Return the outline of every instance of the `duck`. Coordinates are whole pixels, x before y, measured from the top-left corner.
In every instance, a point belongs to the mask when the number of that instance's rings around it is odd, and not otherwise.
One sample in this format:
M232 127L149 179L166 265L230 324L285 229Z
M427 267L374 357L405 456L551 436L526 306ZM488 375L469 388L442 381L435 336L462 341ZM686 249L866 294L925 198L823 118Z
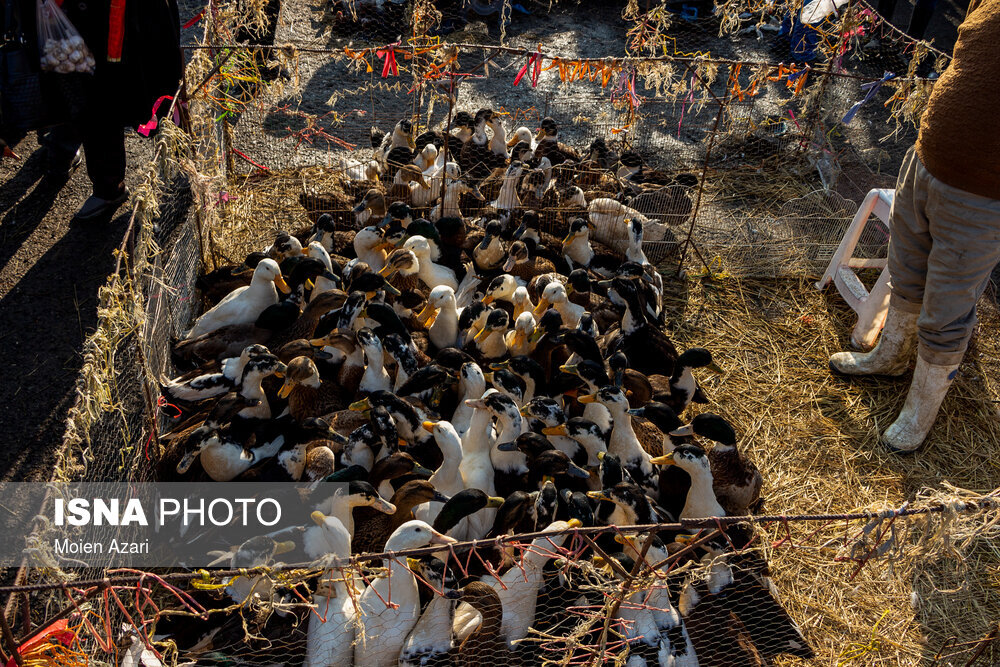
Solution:
M196 402L224 395L237 386L242 378L243 370L251 358L270 353L264 345L255 344L246 346L237 357L226 359L220 364L221 372L203 373L188 379L184 377L169 379L160 377L160 392L169 400L174 401Z
M346 407L342 389L332 382L323 382L315 362L307 356L299 356L288 363L284 376L284 381L278 393L278 398L288 399L288 410L294 420L300 423L311 417L321 417Z
M298 238L292 236L287 232L282 231L277 234L274 241L264 252L266 256L280 264L287 259L304 254L302 245Z
M340 272L339 264L334 270L334 264L329 253L320 241L311 241L308 245L306 251L309 257L317 259L323 263L325 269L325 273L316 278L310 296L310 301L313 301L321 295L334 290L339 290L343 283L342 276L336 274Z
M512 161L505 171L502 183L496 200L489 202L486 206L501 214L502 219L509 219L512 212L522 206L519 198L517 185L523 171L523 164L519 161Z
M473 409L468 430L462 437L462 457L459 469L466 488L476 488L491 496L497 496L494 479L495 473L491 455L496 436L493 427L493 414L487 402L500 393L495 389L491 388L486 390L480 398L465 400L465 404ZM457 526L452 534L461 541L483 538L493 524L496 514L496 510L484 509L471 515Z
M362 328L356 335L358 343L364 351L366 363L365 370L358 387L359 391L363 394L379 391L386 391L392 388L392 380L384 366L384 349L381 341L370 328Z
M202 298L206 305L214 305L233 290L249 284L253 271L262 259L266 259L267 255L260 251L255 251L248 254L242 263L220 267L207 274L199 276L196 280L195 285L201 294Z
M461 312L457 305L454 289L447 285L438 285L432 289L428 295L424 308L416 316L417 321L427 329L429 342L437 350L454 347L459 344L459 319Z
M598 467L602 458L607 452L607 442L604 434L596 423L583 417L574 417L559 423L557 417L551 421L558 421L541 429L542 433L550 438L555 446L570 455L574 461L591 469ZM575 446L564 444L566 440L575 443ZM581 456L579 452L583 453L582 457L584 462L580 462Z
M683 617L700 661L717 660L720 653L735 646L750 646L752 653L766 660L784 654L810 659L814 658L814 652L796 624L774 596L774 586L767 574L768 565L759 554L743 550L753 538L752 528L743 523L726 527L726 535L709 541L703 547L701 561L710 565L706 575L689 577L679 597L678 609ZM687 472L691 479L691 486L680 519L697 519L725 516L725 511L715 497L711 464L705 451L696 445L683 444L663 457L663 464L676 466ZM719 611L735 619L733 627L718 627L709 620L719 617ZM735 631L743 636L743 641L722 643L718 640ZM699 528L687 528L688 533L699 533Z
M492 495L506 496L522 487L528 473L526 456L515 447L500 449L500 445L514 442L522 430L522 417L515 401L509 396L499 391L486 395L482 400L486 410L497 420L497 433L490 451L490 460L494 470L493 483L496 493Z
M689 423L679 427L669 433L674 436L685 436L696 435L713 441L714 445L708 454L708 458L713 478L713 491L716 498L729 516L742 516L755 511L761 499L760 495L763 483L762 474L754 462L737 449L737 438L734 428L722 417L712 413L700 413Z
M563 257L570 270L578 268L584 268L603 278L611 277L621 262L621 258L611 253L596 254L590 242L590 230L593 225L583 218L577 218L571 222L569 230L563 241Z
M367 471L375 471L376 454L386 457L394 450L400 439L395 423L389 411L383 406L375 406L369 412L369 420L351 430L348 440L344 447L341 459L344 466L360 465Z
M330 569L323 572L311 600L316 612L310 614L306 638L305 667L325 667L329 665L347 665L353 658L356 617L355 599L360 592L353 574ZM321 558L347 559L351 553L351 534L337 517L329 517L318 511L313 511L309 517L322 532L322 539L316 542L323 545Z
M665 396L656 396L659 400L671 406L678 414L683 413L692 402L703 404L709 402L694 376L693 369L704 368L712 372L721 374L723 370L713 359L711 352L704 348L695 348L686 349L679 357L675 363L674 372L669 381L669 393Z
M532 335L534 334L536 321L532 312L526 311L517 316L514 323L514 327L505 335L505 344L507 349L512 356L525 356L529 355L534 351L535 345L531 341ZM530 400L530 395L526 400Z
M492 586L480 581L471 581L461 589L460 601L477 612L482 619L478 627L469 634L456 650L455 664L462 667L507 667L518 662L516 654L509 649L502 632L504 613L502 601L499 594Z
M617 335L608 340L605 352L609 355L619 351L623 352L633 365L633 369L648 376L655 374L672 376L675 368L678 352L670 339L660 328L648 322L636 288L627 280L616 278L611 281L609 294L625 303L625 315L622 320L621 327Z
M553 281L548 284L542 292L534 312L535 316L540 316L552 306L561 316L563 326L574 329L578 326L585 311L582 307L575 304L569 300L566 288L561 282Z
M497 443L497 451L519 451L524 454L528 471L527 488L541 489L546 480L552 480L560 489L579 485L579 480L589 480L590 475L586 470L578 465L564 452L557 449L544 435L528 431L519 435L515 441Z
M387 255L386 250L388 245L383 239L381 234L375 226L367 226L357 232L353 241L353 245L356 257L374 271L380 271L385 265Z
M541 122L535 138L537 143L534 153L535 159L539 161L543 158L548 158L553 167L560 165L567 161L580 162L580 155L576 150L569 146L560 142L558 136L559 128L555 120L550 117L544 117Z
M498 164L506 163L506 147L504 146L505 154L503 159L492 151L486 129L491 123L495 113L489 109L479 109L474 116L474 130L472 136L462 147L458 160L462 173L477 181L486 178Z
M491 309L487 317L485 325L481 331L474 336L472 346L482 359L487 360L499 359L508 353L505 338L509 322L509 317L506 311L499 309Z
M345 484L339 482L332 493L316 505L316 510L327 516L334 516L341 522L353 537L355 531L355 522L353 516L354 508L369 507L383 514L392 515L397 508L382 498L372 484L363 480L351 480ZM303 535L303 551L313 560L325 555L325 537L322 527L316 525L308 528Z
M654 468L649 455L642 447L634 431L631 419L628 413L629 407L627 399L621 389L611 384L598 389L596 393L580 397L579 401L584 404L599 402L610 412L613 422L612 430L608 444L608 452L618 457L624 468L636 483L653 496L658 495L659 489Z
M578 518L567 521L552 521L543 531L552 534L535 538L532 542L532 548L524 551L518 563L498 577L490 575L482 578L482 582L491 586L500 598L502 606L502 618L499 636L511 647L516 647L520 641L526 638L535 615L539 589L542 583L542 570L554 550L562 546L568 535L567 531L582 525ZM460 604L455 613L455 635L464 640L480 625L479 617L472 606Z
M468 195L480 202L485 202L485 197L477 185L470 185L461 179L452 179L445 184L443 201L432 209L429 216L430 220L437 221L443 218L451 217L464 218L460 206L461 196Z
M376 226L382 221L387 211L387 204L384 193L377 189L369 189L356 206L351 209L355 217L355 222L357 226L362 227L366 226L370 221L374 221Z
M223 482L231 481L255 465L276 455L284 444L284 436L279 436L270 441L250 448L235 438L228 429L204 427L194 433L195 449L187 453L177 465L178 474L184 475L196 459L200 462L202 468L212 481ZM225 413L233 405L240 407L247 404L244 399L236 394L230 394L220 400L215 410Z
M353 553L380 553L385 550L387 541L397 528L406 522L414 519L414 508L423 503L432 502L445 503L450 499L435 489L428 480L411 480L402 485L392 496L389 501L396 509L391 515L375 511L363 521L355 521L355 531L352 542Z
M424 144L424 146L416 156L413 163L416 166L423 172L433 167L437 159L439 151L437 146L432 141ZM423 138L426 140L425 135L419 135ZM418 146L422 144L417 143Z
M431 258L431 249L426 238L421 236L411 236L404 244L404 248L411 251L417 257L418 265L418 270L417 274L422 282L431 290L439 286L446 286L457 293L459 285L455 272L448 268L433 262Z
M534 134L528 127L520 126L513 131L507 143L507 147L511 148L515 146L519 143L525 143L533 151L535 147L535 139Z
M508 250L507 258L502 267L503 271L526 283L538 276L554 272L557 267L549 260L538 256L532 257L526 243L520 239L513 242Z
M383 566L388 568L388 577L373 580L358 599L359 614L364 625L355 646L354 664L375 667L395 667L406 640L418 620L420 611L418 587L412 571L398 558L384 560ZM418 548L430 545L448 546L457 540L439 533L424 521L412 520L402 524L387 539L385 549L392 552Z
M421 584L430 591L432 597L423 610L416 624L406 640L399 656L399 667L447 667L451 665L450 653L453 649L452 627L454 606L461 593L445 584L448 578L445 563L437 558L431 556L418 559L408 559L409 568L417 573ZM441 534L447 532L435 527Z
M260 261L255 269L249 286L237 288L231 292L215 306L201 315L184 335L184 339L191 340L216 331L225 326L251 323L258 319L265 309L278 303L278 290L286 294L291 291L283 278L278 263L271 259L265 259Z
M472 418L475 408L469 401L474 401L483 396L486 390L486 379L480 366L473 361L462 363L459 373L459 383L458 388L459 400L451 419L452 424L460 438L464 438L471 425Z
M474 265L480 274L492 272L500 268L505 261L505 251L501 237L503 226L498 220L492 220L485 225L485 232L482 241L473 248L472 255Z
M441 465L435 470L428 480L432 486L444 496L452 497L466 489L460 469L463 454L461 438L454 426L448 421L427 421L422 422L422 427L433 435L436 443L441 451L443 458ZM446 501L433 500L417 506L414 510L415 517L433 525Z
M497 496L489 496L479 489L463 489L452 496L450 500L442 505L441 509L432 525L435 529L444 534L448 534L464 518L482 509L499 509L507 500ZM497 525L497 521L494 521L494 529Z

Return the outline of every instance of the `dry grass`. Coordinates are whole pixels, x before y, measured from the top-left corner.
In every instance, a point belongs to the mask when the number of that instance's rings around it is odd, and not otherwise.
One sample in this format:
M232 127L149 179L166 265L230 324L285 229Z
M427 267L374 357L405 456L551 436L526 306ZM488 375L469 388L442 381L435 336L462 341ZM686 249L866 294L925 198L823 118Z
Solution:
M999 340L985 332L996 331L1000 315L988 297L981 308L981 326L925 448L913 457L892 456L878 445L878 434L891 423L903 403L909 378L848 380L831 375L826 364L830 354L846 347L855 317L835 292L819 293L806 278L667 281L671 334L679 347L707 346L727 372L705 380L712 403L705 407L732 420L747 451L764 473L767 514L845 513L899 506L906 500L947 501L992 491L1000 478ZM856 561L846 559L863 526L859 522L805 523L769 526L765 531L774 543L763 544L783 600L817 651L819 664L854 665L930 664L940 652L940 664L966 664L977 641L991 631L1000 617L1000 550L984 536L994 534L991 515L900 520L894 525L895 547L859 569ZM220 226L212 230L212 252L218 262L239 262L247 252L266 246L276 230L293 231L310 224L298 194L324 191L336 177L334 170L320 167L251 177L230 187ZM888 522L870 532L867 550ZM802 271L803 264L785 265L785 271Z
M707 346L727 372L704 383L712 401L705 409L719 412L732 421L742 436L743 449L758 463L765 477L766 514L841 513L898 506L917 494L942 500L963 495L947 484L984 494L997 486L1000 427L997 406L998 341L994 334L1000 315L987 298L981 308L981 327L925 447L911 458L888 454L878 443L878 435L893 420L904 400L909 378L848 380L831 375L826 364L830 354L846 347L855 318L835 292L819 293L805 280L775 279L766 281L676 282L671 301L674 340L681 346ZM918 541L939 526L911 520L898 525L897 544L887 555L898 558L871 561L851 580L858 564L834 560L845 555L844 537L857 535L859 524L792 524L791 539L777 548L765 549L784 601L815 647L821 664L893 665L929 663L940 650L943 664L966 664L970 647L944 648L979 639L995 628L1000 615L1000 550L985 537L964 542L958 534L982 529L983 516L961 529L949 523L942 532L964 548L952 550L947 538L933 546ZM774 541L787 536L784 524L767 529Z

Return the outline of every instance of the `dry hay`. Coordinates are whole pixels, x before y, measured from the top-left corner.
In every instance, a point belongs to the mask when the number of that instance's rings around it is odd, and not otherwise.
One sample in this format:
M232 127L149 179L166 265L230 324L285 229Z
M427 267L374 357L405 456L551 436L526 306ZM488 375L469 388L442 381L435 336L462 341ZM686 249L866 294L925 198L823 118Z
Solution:
M977 335L924 449L913 457L892 456L878 445L877 435L891 423L904 402L909 376L896 380L838 378L827 369L829 355L846 347L856 318L835 291L817 292L806 279L668 280L666 300L671 334L680 349L697 345L710 349L726 372L704 382L712 402L702 408L720 413L735 424L747 453L758 463L765 477L766 514L846 513L895 507L932 487L942 499L959 497L962 489L985 494L997 485L1000 446L999 377L1000 341L989 335ZM943 664L965 664L976 641L991 631L1000 617L1000 550L985 539L967 538L958 552L944 539L932 548L913 549L870 562L852 578L858 563L834 560L845 555L845 535L856 536L860 524L835 523L790 525L792 538L777 548L763 543L783 600L820 656L819 664L890 665L928 663L940 650ZM340 179L332 168L315 168L255 174L230 187L221 227L213 231L211 248L217 263L238 262L250 251L266 247L277 230L295 231L310 224L298 194L322 191ZM932 529L916 519L900 520L898 542L911 544ZM981 308L981 331L995 331L1000 315L988 297ZM768 536L778 542L787 535L784 525L767 527Z
M987 296L980 310L981 327L924 449L910 458L890 454L878 444L877 435L891 423L904 402L909 376L898 379L844 379L829 373L828 355L846 347L856 319L835 291L818 292L806 280L677 281L669 302L672 335L679 348L705 346L726 371L704 383L712 403L701 409L718 412L734 423L745 451L759 464L765 479L766 514L840 513L897 507L926 487L941 489L933 498L958 498L964 494L948 484L984 494L997 486L1000 437L997 376L1000 342L994 334L1000 315ZM892 665L928 663L950 639L951 646L980 639L995 628L1000 615L1000 552L995 541L972 538L957 552L943 539L939 551L917 549L892 563L886 559L870 561L851 581L856 562L837 562L848 528L843 522L791 524L791 539L777 548L764 544L783 601L816 649L820 664ZM940 664L966 664L973 646L961 651L944 648ZM768 535L777 542L788 536L784 524L768 527ZM902 519L900 529L930 526ZM956 544L963 541L954 527L946 532ZM849 526L852 537L861 526Z

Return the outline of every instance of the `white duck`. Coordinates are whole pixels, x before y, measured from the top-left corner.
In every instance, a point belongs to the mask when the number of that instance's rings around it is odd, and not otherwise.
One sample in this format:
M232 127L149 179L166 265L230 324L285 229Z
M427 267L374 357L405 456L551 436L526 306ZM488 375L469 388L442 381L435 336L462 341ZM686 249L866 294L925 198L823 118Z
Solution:
M466 488L459 469L462 458L462 445L460 436L453 425L446 421L426 421L422 423L424 429L433 434L435 441L443 454L443 462L434 472L428 480L433 485L434 489L446 496L450 497ZM444 504L435 500L428 503L423 503L414 508L414 517L432 525Z
M500 115L494 112L487 124L492 129L492 136L489 143L490 149L494 154L507 158L508 154L507 147L506 132Z
M355 335L359 344L363 349L366 361L366 367L359 386L359 391L365 394L383 390L387 391L392 388L392 380L384 365L384 349L381 341L370 329L364 328Z
M413 574L400 558L392 558L383 562L389 571L389 577L376 579L362 594L358 603L363 628L355 645L354 664L369 667L395 667L406 639L418 620L420 609L419 591ZM447 545L457 540L439 533L423 521L412 520L403 524L393 532L386 542L385 549L391 552L418 548L433 544Z
M539 298L539 302L534 311L535 315L539 317L550 307L558 311L563 321L563 325L570 328L575 328L579 325L581 317L586 312L585 308L569 301L568 295L565 287L561 282L552 281L545 288Z
M495 496L494 469L491 459L491 453L495 440L493 425L493 414L485 401L489 396L500 393L492 388L485 391L481 398L466 401L466 405L474 409L468 430L462 438L462 460L459 467L466 488L476 488L491 496ZM485 536L493 525L496 513L495 509L484 508L463 519L450 533L460 540L479 539Z
M282 448L285 441L282 435L277 436L273 441L252 449L247 449L243 444L232 439L227 435L219 431L211 431L198 444L196 450L186 455L178 465L177 469L179 473L184 474L197 457L200 461L203 469L212 480L219 482L231 481L253 466L276 455Z
M664 580L643 593L638 604L648 608L659 636L660 648L660 664L676 667L699 667L697 657L686 628L680 615L670 599L669 591L665 580L668 574L662 569L656 572L658 577L662 576ZM649 535L642 534L634 537L622 535L616 536L615 540L625 545L625 553L633 558L638 558L642 551L641 546ZM669 556L666 550L654 542L648 548L645 558L646 564L650 567L669 561Z
M529 146L530 150L534 151L536 144L534 139L534 135L528 127L521 126L514 131L507 143L507 148L515 147L518 143L523 142Z
M388 244L383 239L377 228L373 226L369 226L357 231L353 241L353 245L357 258L367 264L374 271L378 271L384 268L386 260L386 248Z
M535 330L536 321L534 315L530 312L522 312L515 320L513 329L507 333L505 337L506 345L511 356L529 355L534 351L536 344L531 342L532 335Z
M584 404L599 402L609 411L613 421L612 431L608 445L608 452L617 456L622 465L630 474L635 482L655 497L658 492L658 479L649 455L642 447L633 429L628 400L622 390L613 384L599 389L596 393L580 397L579 401Z
M215 306L200 316L184 337L191 339L216 330L227 325L251 323L268 307L278 302L277 288L287 295L290 290L282 277L279 266L273 259L263 259L255 268L250 285L238 288L232 291Z
M519 198L517 189L518 181L523 171L523 164L518 161L513 161L507 168L496 200L490 202L487 206L509 217L510 213L521 206L521 202Z
M484 197L477 186L471 186L467 185L461 180L455 180L447 183L445 187L445 192L443 204L439 204L430 212L430 220L436 221L443 217L464 217L459 205L460 197L465 194L470 194L479 201L486 201Z
M343 485L338 485L333 494L318 504L315 508L325 515L336 517L353 537L354 531L353 509L357 507L370 507L380 512L391 515L396 512L396 507L391 503L381 498L376 490L370 483L362 481L354 481ZM325 534L319 525L308 527L303 536L303 551L312 559L321 558L326 552Z
M426 238L422 236L412 236L406 240L403 247L412 251L418 260L418 276L425 285L432 290L439 286L448 286L454 294L460 287L454 271L447 267L434 263L431 258L431 248Z
M409 562L410 566L435 592L406 641L399 657L399 667L417 667L434 664L438 665L447 664L447 655L453 647L452 633L453 615L456 599L461 593L452 589L445 590L444 577L445 564L440 559L431 560L414 560ZM436 593L443 590L443 596Z
M428 329L428 336L431 343L439 349L457 346L459 333L459 318L462 310L457 307L456 297L453 289L446 285L440 285L431 290L427 298L424 309L417 315L417 319Z
M452 417L451 422L461 439L469 429L475 408L470 405L465 401L474 400L483 396L486 390L486 381L482 370L478 364L470 361L463 364L460 370L459 376L458 391L460 399Z
M450 161L445 165L433 165L423 173L428 186L423 186L418 183L411 184L411 204L415 207L421 208L431 206L441 196L443 179L447 177L450 182L460 178L460 166L455 162Z
M320 241L313 241L308 244L307 252L308 256L320 260L326 268L326 271L332 275L332 260L329 254ZM310 301L314 299L320 294L338 288L338 283L322 274L316 278L314 282L314 286L311 293Z
M550 536L541 536L532 541L532 549L526 550L519 564L509 569L498 578L493 576L482 577L482 581L496 589L502 603L503 613L501 632L508 644L513 646L528 635L528 630L535 617L538 592L542 582L543 568L552 553L564 543L567 534ZM471 606L461 603L456 610L454 628L457 637L463 641L479 625L481 617ZM567 521L555 521L545 528L546 534L582 526L578 518Z
M601 242L608 243L626 238L626 231L625 224L626 220L637 220L644 225L656 224L636 210L610 198L595 198L587 206L590 220L595 226L595 238Z
M435 166L439 151L433 143L430 143L425 146L415 158L413 163L424 172Z
M355 599L359 591L351 570L327 570L321 577L311 601L315 608L309 619L304 667L327 667L331 665L349 665L353 659L356 617ZM339 519L314 511L310 517L322 532L321 542L325 553L320 557L349 558L351 553L351 535Z

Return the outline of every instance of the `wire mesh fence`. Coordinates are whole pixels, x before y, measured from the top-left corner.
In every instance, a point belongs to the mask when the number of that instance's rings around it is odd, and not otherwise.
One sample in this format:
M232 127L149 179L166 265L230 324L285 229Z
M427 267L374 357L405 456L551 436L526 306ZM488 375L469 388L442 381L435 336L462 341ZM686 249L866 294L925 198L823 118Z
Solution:
M680 525L638 530L570 528L560 537L510 538L504 545L376 555L339 566L281 566L276 557L235 572L162 573L72 569L74 564L37 548L7 608L21 607L18 644L50 664L456 664L794 664L814 656L823 664L994 664L997 608L988 583L997 561L989 545L996 523L994 500L953 489L926 494L921 512L803 520L809 508L886 507L876 488L852 501L850 475L825 488L798 479L802 443L837 441L853 475L864 475L841 431L878 430L851 405L831 407L813 363L791 354L794 339L774 341L779 323L818 358L843 334L845 315L798 282L821 273L863 196L873 187L891 187L933 81L918 76L944 67L948 56L910 40L854 0L810 25L800 5L695 2L616 6L590 3L388 2L281 3L247 0L208 4L203 42L192 46L176 125L164 122L116 278L102 293L101 327L89 343L78 405L71 415L60 474L64 479L146 481L169 478L178 463L161 442L180 409L159 395L159 380L175 371L170 347L207 303L201 276L269 246L280 231L304 236L325 212L347 233L362 227L355 210L370 190L409 202L416 214L430 216L450 177L407 183L400 165L374 179L367 168L402 119L412 123L411 138L423 136L483 199L463 194L455 203L466 217L520 220L527 209L539 212L542 232L560 235L601 198L623 207L597 226L610 250L623 256L622 220L645 219L644 250L662 269L706 276L707 286L679 283L674 338L690 345L710 344L737 366L725 402L747 434L766 432L774 440L753 445L779 490L768 506L785 514L721 538L709 525L692 548ZM964 386L977 404L944 408L978 443L992 438L989 341L976 340L982 351ZM572 169L528 165L513 179L506 169L522 127L530 145L547 117L578 162ZM808 418L790 425L762 406L811 402L814 420L850 415L838 431L817 435ZM874 257L884 253L888 235L875 221L865 230L857 252ZM433 139L455 127L486 142L480 154ZM809 386L774 386L756 403L745 398L788 371L807 376ZM711 284L732 276L741 300L723 305ZM880 385L849 394L858 404L892 392ZM989 488L979 471L962 471L963 486ZM552 187L537 194L529 177L537 171ZM482 108L493 112L481 136L475 118ZM515 184L515 204L500 197L506 181ZM895 479L899 498L916 491ZM817 308L835 310L821 327Z

